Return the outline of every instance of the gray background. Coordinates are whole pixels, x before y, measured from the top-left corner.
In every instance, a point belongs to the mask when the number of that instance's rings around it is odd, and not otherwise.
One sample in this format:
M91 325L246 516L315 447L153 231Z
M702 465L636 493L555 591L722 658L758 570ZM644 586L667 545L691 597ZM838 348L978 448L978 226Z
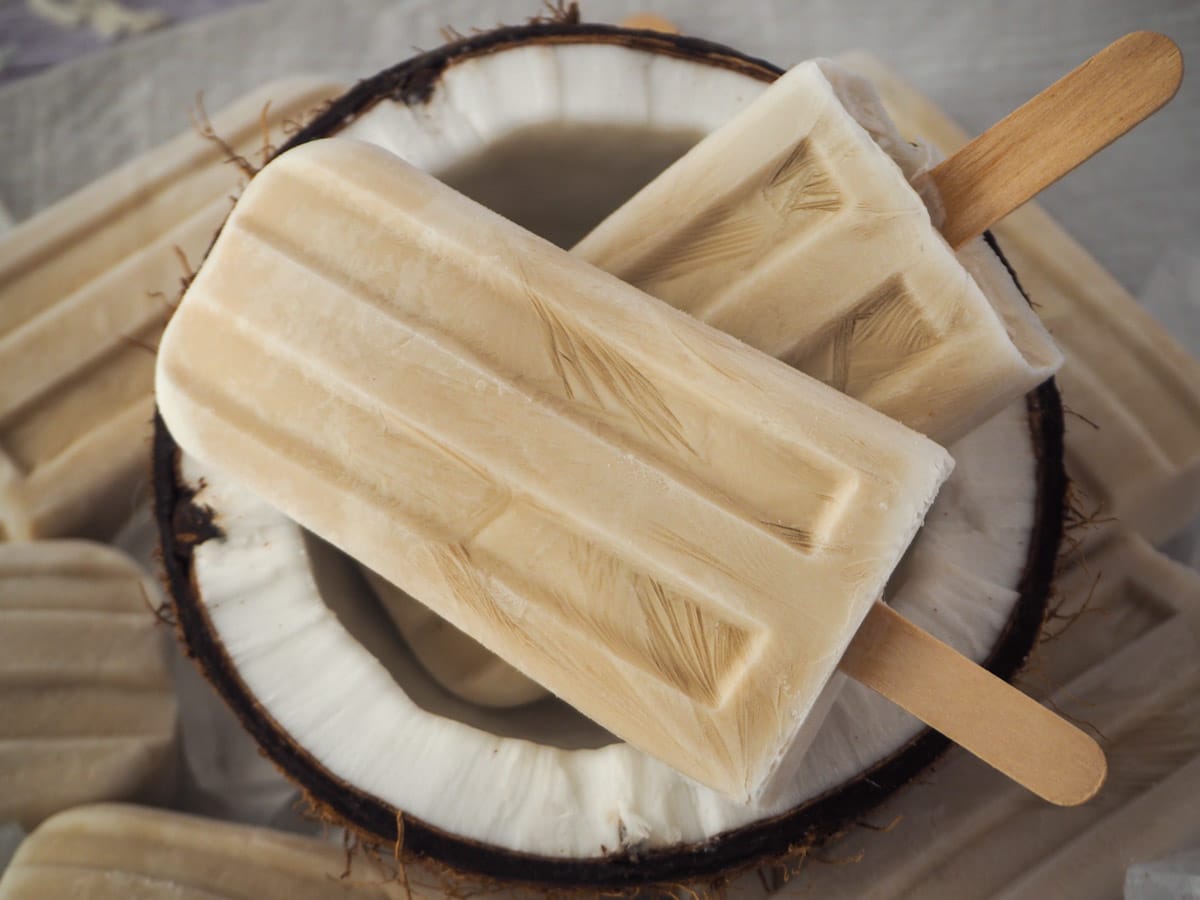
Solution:
M201 89L211 110L269 78L308 71L358 79L440 41L439 26L451 25L461 30L521 21L538 10L538 0L270 0L233 8L235 0L143 0L129 5L162 8L177 18L211 13L104 49L93 36L32 22L21 0L0 0L0 45L12 48L7 82L0 89L0 200L19 221L141 150L187 127L187 111ZM1143 27L1166 32L1182 46L1185 58L1200 66L1200 0L981 0L881 2L846 0L691 2L684 0L584 0L584 20L612 22L649 8L678 22L686 33L717 40L785 66L810 56L864 47L892 65L973 131L980 130L1119 35ZM1200 82L1187 78L1173 104L1043 195L1046 206L1136 294L1167 250L1195 255L1200 234ZM77 57L46 68L63 54Z

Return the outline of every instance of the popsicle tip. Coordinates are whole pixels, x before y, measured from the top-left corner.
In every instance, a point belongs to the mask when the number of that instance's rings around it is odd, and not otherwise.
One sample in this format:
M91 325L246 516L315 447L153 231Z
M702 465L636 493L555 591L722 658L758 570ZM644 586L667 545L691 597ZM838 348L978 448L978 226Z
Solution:
M1087 802L1096 796L1106 781L1108 768L1106 755L1096 740L1078 729L1075 751L1067 756L1071 769L1069 775L1065 775L1052 791L1042 793L1043 798L1056 805L1066 807L1077 806Z
M1162 104L1169 102L1177 92L1182 82L1184 71L1182 50L1174 40L1163 33L1147 30L1143 30L1129 33L1112 45L1124 49L1148 63L1154 64L1159 70Z
M1119 45L1130 43L1134 43L1146 49L1153 49L1160 53L1166 58L1181 58L1181 50L1173 39L1164 33L1151 30L1145 29L1129 33L1115 42Z

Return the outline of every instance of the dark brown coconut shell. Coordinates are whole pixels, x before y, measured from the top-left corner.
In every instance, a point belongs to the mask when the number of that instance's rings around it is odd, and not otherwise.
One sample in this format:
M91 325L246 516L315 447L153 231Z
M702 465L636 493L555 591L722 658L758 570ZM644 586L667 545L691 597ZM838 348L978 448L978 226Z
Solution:
M933 764L950 744L940 733L927 729L894 755L841 786L780 816L721 834L700 844L589 859L557 859L518 853L448 834L335 778L289 737L247 689L215 634L193 575L192 547L220 534L213 511L197 506L179 474L179 450L160 418L156 420L153 454L156 518L162 541L162 555L180 633L188 651L271 759L308 794L321 813L385 847L396 845L401 819L403 851L473 876L551 887L617 890L719 878L747 867L783 860L824 842L868 816L874 808ZM282 149L332 135L385 97L418 106L429 99L442 72L459 61L528 43L613 44L733 70L768 83L783 73L779 67L712 42L655 32L559 22L504 28L457 41L406 61L356 85L296 135ZM984 666L1006 681L1014 677L1035 645L1047 607L1063 528L1066 479L1063 462L1063 417L1058 391L1051 379L1029 395L1026 401L1037 461L1037 495L1034 526L1012 616Z

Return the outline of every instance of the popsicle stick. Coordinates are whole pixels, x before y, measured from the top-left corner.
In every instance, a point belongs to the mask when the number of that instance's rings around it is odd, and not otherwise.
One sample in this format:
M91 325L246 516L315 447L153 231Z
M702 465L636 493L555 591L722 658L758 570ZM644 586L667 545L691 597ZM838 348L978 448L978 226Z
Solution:
M881 694L1044 799L1061 806L1079 805L1095 795L1105 779L1107 764L1102 750L1090 736L1009 684L990 673L881 603L876 603L839 664L842 671Z
M672 34L680 34L680 29L675 23L657 14L647 12L645 13L636 13L626 17L619 22L619 27L631 29L655 31Z
M940 192L946 216L941 233L955 249L975 237L1162 107L1178 91L1184 69L1180 50L1172 40L1160 33L1141 31L1124 36L1035 96L929 172Z

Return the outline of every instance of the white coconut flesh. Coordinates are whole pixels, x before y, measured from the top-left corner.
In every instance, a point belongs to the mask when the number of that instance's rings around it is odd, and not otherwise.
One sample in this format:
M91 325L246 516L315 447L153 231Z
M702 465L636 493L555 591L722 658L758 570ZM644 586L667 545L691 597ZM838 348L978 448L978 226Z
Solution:
M194 547L193 579L213 632L245 687L274 723L335 778L444 832L507 850L561 858L593 858L623 850L690 844L783 813L844 784L908 745L924 727L887 701L851 681L846 684L793 781L769 807L753 808L729 802L616 739L556 699L505 711L462 702L435 683L399 639L352 561L318 541L238 484L183 457L180 474L200 505L210 507L223 534ZM565 44L519 46L459 61L444 70L426 104L381 100L339 134L381 145L561 245L570 245L702 135L726 121L766 87L751 76L689 60L621 46ZM904 615L978 661L986 659L1015 608L1036 514L1037 466L1029 413L1021 400L951 448L958 465L888 590L891 602ZM988 279L1003 271L985 250L973 252Z

